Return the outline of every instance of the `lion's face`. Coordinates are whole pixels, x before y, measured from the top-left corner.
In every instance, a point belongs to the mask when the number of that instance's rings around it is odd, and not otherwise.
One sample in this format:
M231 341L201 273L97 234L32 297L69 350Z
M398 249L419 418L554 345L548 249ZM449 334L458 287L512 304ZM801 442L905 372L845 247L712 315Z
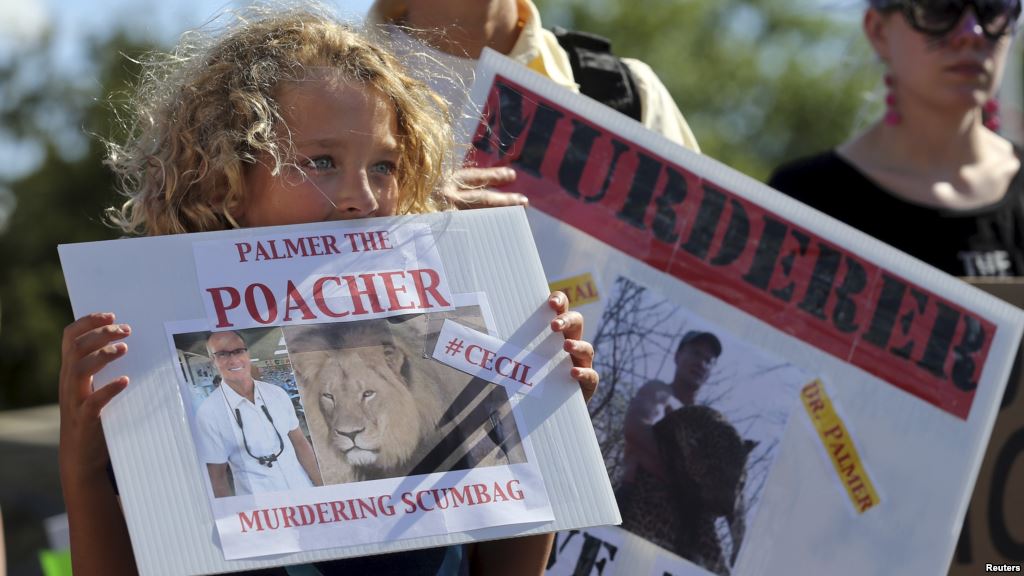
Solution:
M341 350L301 353L297 363L306 381L313 387L327 429L328 443L353 467L389 468L406 464L419 444L421 432L420 414L407 384L401 377L401 366L406 359L395 347L388 343Z

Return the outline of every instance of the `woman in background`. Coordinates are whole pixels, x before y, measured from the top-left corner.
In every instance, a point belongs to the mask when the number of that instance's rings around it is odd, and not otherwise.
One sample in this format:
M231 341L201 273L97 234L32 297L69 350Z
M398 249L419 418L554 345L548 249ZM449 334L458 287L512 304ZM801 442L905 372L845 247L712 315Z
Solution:
M997 106L993 96L999 84L1021 10L1021 0L869 0L862 29L886 69L886 113L865 131L835 149L782 166L770 178L769 185L926 262L956 276L1024 276L1024 182L1021 175L1020 150L998 134Z

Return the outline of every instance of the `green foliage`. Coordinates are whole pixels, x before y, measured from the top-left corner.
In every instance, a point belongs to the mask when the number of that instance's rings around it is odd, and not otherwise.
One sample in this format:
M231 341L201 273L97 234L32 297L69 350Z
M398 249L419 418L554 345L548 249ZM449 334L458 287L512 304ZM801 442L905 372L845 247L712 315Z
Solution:
M837 21L823 3L797 0L645 0L641 3L585 0L551 0L541 3L550 17L545 25L564 24L611 38L616 55L643 59L658 73L689 122L704 153L758 179L766 179L773 168L784 161L833 147L849 137L868 93L878 85L879 77L870 50L855 22Z
M25 46L10 60L0 63L0 85L3 96L0 112L0 135L21 150L36 150L42 158L38 166L26 174L0 174L0 184L15 200L14 209L0 233L0 398L0 410L56 402L62 328L73 319L57 252L57 244L115 238L118 232L101 224L103 208L116 204L112 174L102 165L103 145L93 134L109 136L113 129L111 107L106 103L111 92L124 92L133 73L124 54L138 54L142 48L119 37L92 47L97 70L82 73L92 81L66 77L54 68L49 41L45 37L36 45Z

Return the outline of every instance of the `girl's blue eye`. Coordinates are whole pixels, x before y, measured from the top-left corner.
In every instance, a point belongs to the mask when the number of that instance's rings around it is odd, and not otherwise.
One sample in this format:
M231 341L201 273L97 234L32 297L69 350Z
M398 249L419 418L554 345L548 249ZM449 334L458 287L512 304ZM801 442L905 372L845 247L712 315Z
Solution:
M316 156L318 157L309 158L307 162L307 166L312 169L320 171L327 170L335 168L335 164L333 158L329 156Z
M395 174L397 170L396 163L389 161L383 161L372 164L371 171L375 173L390 176Z

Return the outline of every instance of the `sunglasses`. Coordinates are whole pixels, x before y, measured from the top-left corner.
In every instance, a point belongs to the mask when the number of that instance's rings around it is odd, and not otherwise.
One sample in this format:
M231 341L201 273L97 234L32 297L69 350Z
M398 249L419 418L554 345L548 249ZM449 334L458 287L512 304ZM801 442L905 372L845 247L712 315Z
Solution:
M1006 34L1011 32L1021 12L1021 0L888 0L877 3L880 10L901 10L907 22L916 30L930 36L941 37L953 30L960 21L969 6L973 8L977 20L985 36L991 40L997 40Z

